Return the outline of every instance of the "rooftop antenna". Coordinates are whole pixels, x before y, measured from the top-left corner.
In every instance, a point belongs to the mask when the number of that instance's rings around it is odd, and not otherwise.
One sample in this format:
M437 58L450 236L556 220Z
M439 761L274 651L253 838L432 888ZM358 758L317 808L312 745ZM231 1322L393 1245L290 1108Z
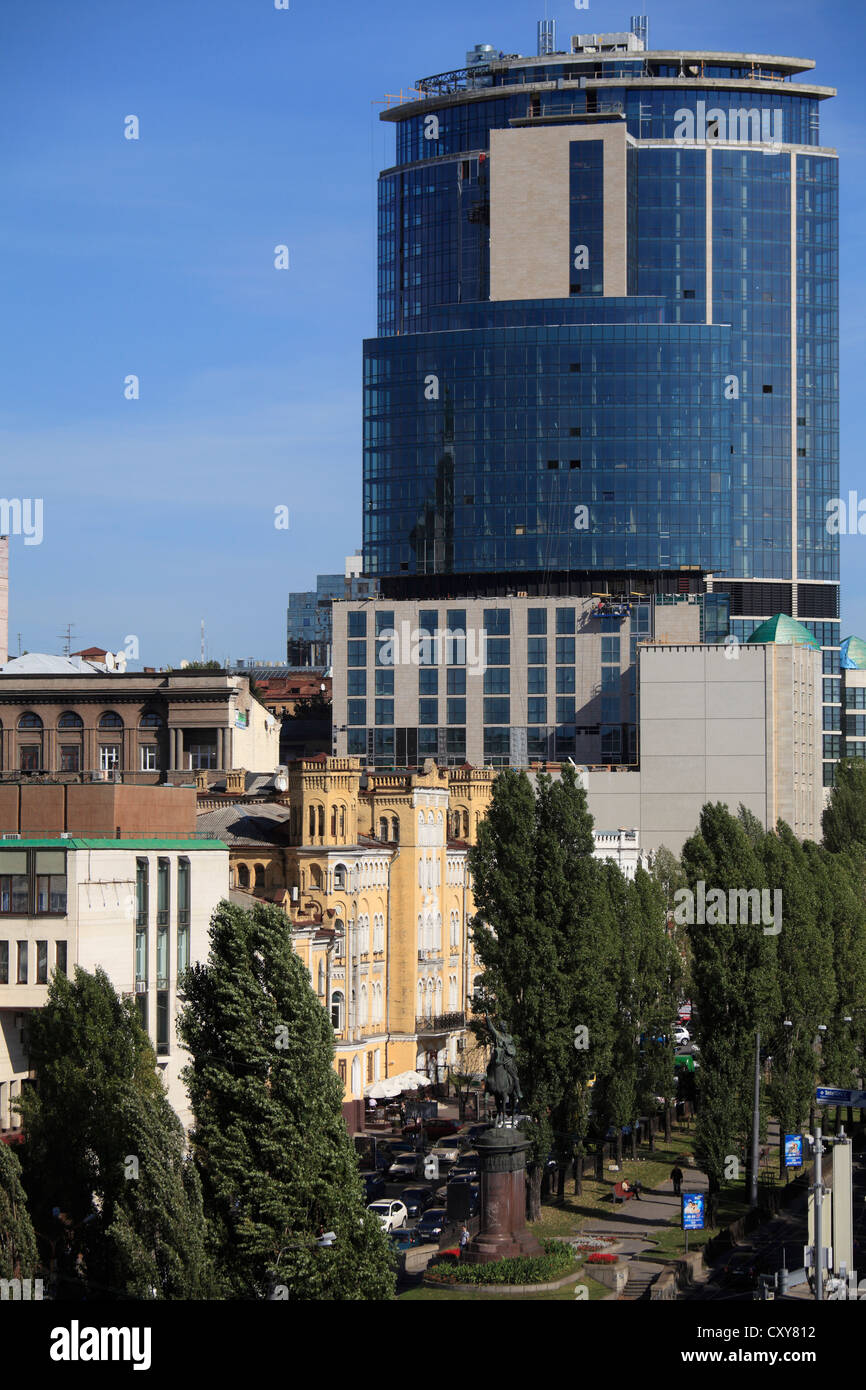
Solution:
M645 15L634 15L630 17L630 24L631 32L639 39L643 42L644 49L648 50L648 17Z
M74 624L69 623L64 633L58 635L58 640L63 641L63 647L62 656L69 657L71 649L71 641Z
M555 52L555 21L546 17L538 22L538 56L549 56ZM547 7L545 3L545 17L547 13Z

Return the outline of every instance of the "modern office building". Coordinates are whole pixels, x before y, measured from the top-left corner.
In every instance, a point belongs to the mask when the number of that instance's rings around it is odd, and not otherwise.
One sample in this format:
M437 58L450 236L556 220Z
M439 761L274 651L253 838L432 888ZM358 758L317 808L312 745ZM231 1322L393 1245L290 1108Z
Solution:
M777 612L800 619L824 649L826 783L832 779L833 735L840 732L838 538L826 529L827 502L838 494L838 367L837 156L822 143L819 113L834 89L811 82L812 60L769 55L652 50L644 22L633 22L630 34L576 35L560 53L546 28L537 57L507 55L479 45L460 69L420 79L411 95L381 113L396 129L396 160L379 178L379 334L364 349L364 570L388 600L462 605L457 599L609 595L623 599L711 593L728 606L729 632L741 640Z
M345 575L329 574L317 576L316 591L290 592L287 613L287 661L291 666L329 668L332 660L332 604L335 599L363 597L376 592L376 585L361 575L361 556L357 553L345 559Z

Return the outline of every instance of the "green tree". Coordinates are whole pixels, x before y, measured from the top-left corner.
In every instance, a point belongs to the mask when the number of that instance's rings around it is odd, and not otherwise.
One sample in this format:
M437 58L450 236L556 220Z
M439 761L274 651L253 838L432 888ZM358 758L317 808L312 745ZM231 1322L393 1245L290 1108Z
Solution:
M38 1267L36 1240L21 1179L21 1166L11 1147L0 1142L0 1279L34 1278Z
M216 1237L220 1269L234 1298L264 1298L278 1284L292 1300L384 1299L393 1296L394 1268L388 1242L377 1218L366 1210L355 1151L342 1117L342 1086L333 1068L334 1046L332 1022L311 989L308 974L292 947L290 925L280 909L258 904L249 913L224 901L216 910L210 927L210 960L185 973L185 1002L178 1030L192 1058L184 1073L195 1118L192 1143ZM334 1231L337 1243L327 1248L316 1247L318 1237Z
M762 834L760 851L770 889L782 891L782 920L777 942L779 1009L765 1040L772 1053L771 1079L768 1094L772 1112L778 1117L780 1130L779 1176L785 1176L783 1133L798 1131L813 1098L816 1074L814 1042L820 1022L826 1022L834 1007L836 994L833 955L833 936L827 929L824 913L828 890L827 869L820 851L811 857L784 822L779 822L775 834Z
M836 764L835 784L831 792L828 804L822 813L823 844L830 853L840 853L857 846L862 856L866 851L866 760L854 758L841 760Z
M156 1065L156 1057L131 1000L121 1000L103 970L91 975L77 967L74 980L55 972L45 1008L31 1014L28 1033L29 1060L37 1072L38 1086L27 1090L19 1103L25 1131L25 1178L37 1231L64 1246L65 1279L58 1297L73 1296L72 1284L96 1297L128 1296L164 1299L208 1298L216 1292L206 1245L206 1227L197 1175L185 1157L185 1131L167 1099ZM77 1267L86 1273L81 1281L69 1273Z
M516 1042L524 1108L531 1118L530 1216L539 1216L543 1165L556 1139L561 1161L567 1145L581 1153L588 1125L589 1095L586 1084L592 1074L607 1068L615 1001L609 970L613 957L611 916L600 865L593 858L592 820L571 768L556 782L542 773L535 793L525 773L508 769L496 779L491 804L469 856L477 913L472 926L476 954L483 967L482 1004L505 1020Z
M765 870L746 826L720 802L702 807L698 832L685 843L681 859L696 906L701 884L708 898L713 889L723 894L724 910L710 900L702 921L688 923L701 1064L697 1077L698 1112L696 1142L697 1159L708 1175L711 1204L725 1179L728 1162L744 1150L752 1121L752 1084L756 1030L766 1033L778 1010L775 937L764 933L762 925L737 924L727 921L730 892L747 893L766 888ZM687 901L681 898L676 913L681 921L689 914Z

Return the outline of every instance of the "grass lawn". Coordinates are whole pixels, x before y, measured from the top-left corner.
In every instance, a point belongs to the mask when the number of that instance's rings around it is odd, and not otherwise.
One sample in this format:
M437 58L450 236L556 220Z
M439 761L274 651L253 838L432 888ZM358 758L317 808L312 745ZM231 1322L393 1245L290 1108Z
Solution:
M663 1137L657 1138L655 1151L651 1154L642 1148L643 1161L633 1161L625 1157L620 1171L616 1173L605 1172L605 1179L600 1183L589 1177L584 1178L582 1196L567 1195L562 1203L551 1197L544 1199L540 1222L531 1224L535 1236L564 1236L578 1233L586 1221L596 1226L622 1215L621 1205L613 1206L611 1192L615 1181L640 1181L646 1189L655 1188L668 1179L675 1162L679 1159L688 1180L688 1166L681 1160L692 1152L693 1134L675 1127L670 1145L666 1145ZM574 1188L570 1177L566 1188Z

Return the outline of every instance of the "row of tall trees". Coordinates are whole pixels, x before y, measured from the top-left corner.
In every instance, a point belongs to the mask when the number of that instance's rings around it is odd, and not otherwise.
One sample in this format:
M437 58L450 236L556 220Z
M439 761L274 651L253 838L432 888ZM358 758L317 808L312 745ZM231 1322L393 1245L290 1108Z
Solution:
M179 1031L191 1057L185 1073L195 1120L190 1143L168 1100L157 1070L157 1059L131 1000L120 1000L104 972L54 975L47 1006L30 1017L29 1050L39 1083L23 1094L21 1109L25 1137L21 1162L0 1144L0 1277L29 1277L39 1267L52 1266L59 1298L191 1299L280 1297L297 1300L390 1298L394 1287L394 1267L387 1238L366 1206L355 1153L341 1114L342 1086L333 1069L333 1029L292 946L284 913L269 905L248 912L223 901L212 921L210 959L186 973ZM318 1244L324 1233L334 1233L332 1244Z
M630 883L615 865L599 863L593 856L592 820L571 768L557 781L540 774L535 790L524 772L509 770L497 777L491 804L469 857L477 915L472 926L476 953L484 968L480 1005L504 1019L516 1042L525 1109L531 1117L530 1209L535 1216L539 1209L544 1164L552 1152L558 1159L560 1193L564 1187L566 1163L582 1154L593 1130L613 1125L621 1146L621 1127L633 1122L660 1094L669 1104L673 1097L673 1051L669 1026L676 1012L682 973L677 945L667 931L664 889L641 869Z
M473 925L476 952L484 970L480 1005L505 1020L516 1041L525 1108L532 1117L531 1211L539 1209L543 1165L551 1151L559 1156L561 1193L567 1156L580 1155L589 1139L613 1131L620 1154L622 1127L663 1107L669 1124L675 1084L671 1029L680 999L693 999L699 1043L697 1152L714 1194L748 1153L757 1034L761 1034L765 1111L779 1118L782 1132L800 1130L813 1108L815 1084L858 1085L866 1049L866 763L842 764L824 821L825 846L800 842L784 822L767 832L749 811L707 804L679 859L664 848L630 883L615 864L593 859L592 820L571 768L556 782L541 774L534 790L525 772L507 771L497 779L489 812L469 857L478 914ZM685 889L697 900L702 886L725 895L769 891L768 906L781 893L778 928L762 920L728 920L732 913L679 914Z

